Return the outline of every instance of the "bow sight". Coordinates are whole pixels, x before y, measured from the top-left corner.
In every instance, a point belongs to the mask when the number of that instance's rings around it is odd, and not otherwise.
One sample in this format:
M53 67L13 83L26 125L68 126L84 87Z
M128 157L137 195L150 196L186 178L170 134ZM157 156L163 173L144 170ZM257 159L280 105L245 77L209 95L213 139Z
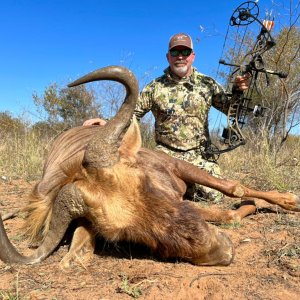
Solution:
M271 35L270 31L273 27L275 21L271 20L261 22L258 18L259 14L259 8L256 2L248 1L241 4L233 13L230 19L222 53L223 54L230 27L236 26L239 29L243 27L248 27L251 23L256 22L260 25L260 30L257 36L253 47L246 49L242 47L244 42L246 33L244 33L244 36L238 35L240 44L238 53L231 49L231 55L236 60L230 63L224 59L220 59L219 64L230 67L231 70L227 80L227 86L226 91L227 99L223 106L228 108L227 117L227 128L224 129L222 135L222 141L227 147L223 149L219 149L214 145L209 143L206 148L206 156L216 160L220 154L230 151L246 143L246 140L241 130L246 123L247 118L252 112L252 116L259 117L263 116L266 108L259 104L251 105L254 88L258 93L256 82L260 73L265 76L267 85L269 85L269 75L275 75L282 79L288 76L281 72L266 69L263 58L264 53L274 47L276 43ZM238 75L245 75L250 74L250 84L248 90L244 92L237 89L234 83L234 78Z

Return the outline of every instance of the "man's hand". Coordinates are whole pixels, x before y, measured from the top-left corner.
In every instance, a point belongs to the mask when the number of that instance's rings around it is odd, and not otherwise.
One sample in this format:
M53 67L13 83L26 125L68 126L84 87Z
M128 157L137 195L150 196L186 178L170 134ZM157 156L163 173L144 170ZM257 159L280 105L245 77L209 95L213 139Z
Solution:
M246 73L245 75L239 76L236 77L234 84L238 90L243 91L247 90L249 88L251 75L250 73Z
M95 125L104 126L106 123L106 121L102 119L98 118L93 118L95 119L90 119L85 121L83 124L83 126Z

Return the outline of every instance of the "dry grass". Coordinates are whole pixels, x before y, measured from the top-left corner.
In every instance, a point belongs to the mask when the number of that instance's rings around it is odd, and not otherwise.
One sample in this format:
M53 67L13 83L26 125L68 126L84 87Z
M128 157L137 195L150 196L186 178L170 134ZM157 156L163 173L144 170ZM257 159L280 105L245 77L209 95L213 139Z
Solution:
M219 162L224 173L224 176L230 178L242 181L246 185L259 189L266 190L270 190L274 189L282 191L294 191L299 190L300 164L300 138L293 138L280 148L271 151L269 146L265 143L261 142L258 145L257 141L249 141L246 145L236 149L233 151L225 154L221 157Z
M22 178L28 180L36 179L41 176L44 158L52 142L54 137L46 136L36 131L30 130L26 130L21 132L17 130L16 131L12 130L6 132L0 128L1 143L0 146L0 177L9 179L10 178Z

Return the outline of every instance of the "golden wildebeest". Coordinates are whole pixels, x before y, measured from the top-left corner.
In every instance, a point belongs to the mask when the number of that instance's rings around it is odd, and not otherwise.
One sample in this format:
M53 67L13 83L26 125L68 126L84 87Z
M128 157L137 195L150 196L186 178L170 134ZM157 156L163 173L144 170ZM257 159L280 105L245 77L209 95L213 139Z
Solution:
M112 80L122 83L126 89L126 97L118 113L104 126L77 127L64 132L55 140L44 167L43 176L32 192L29 203L26 208L27 214L26 228L32 239L43 240L31 256L22 256L10 242L0 220L0 259L9 264L33 264L41 261L51 254L60 243L71 221L80 217L81 221L75 231L69 252L62 261L62 266L68 266L74 257L93 253L96 234L109 241L131 241L144 244L163 258L178 257L197 265L230 265L234 255L233 246L229 238L214 226L204 221L225 221L240 220L255 210L255 205L245 205L234 211L215 211L201 208L189 201L182 201L188 184L196 183L216 189L228 196L242 199L251 197L259 198L288 210L300 211L300 197L290 193L268 192L257 191L246 187L235 181L216 178L204 171L184 161L178 160L158 151L141 148L141 137L138 124L133 117L133 113L139 93L137 80L129 70L121 67L114 66L100 69L81 78L69 86L74 86L98 80Z

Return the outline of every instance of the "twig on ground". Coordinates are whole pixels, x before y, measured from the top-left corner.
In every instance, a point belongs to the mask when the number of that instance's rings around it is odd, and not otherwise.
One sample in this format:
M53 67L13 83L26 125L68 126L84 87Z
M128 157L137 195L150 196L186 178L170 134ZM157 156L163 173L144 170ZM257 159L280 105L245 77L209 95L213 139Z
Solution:
M160 275L164 276L168 276L176 278L183 278L183 276L174 274L166 273L157 272L152 275L154 276L162 276Z
M203 277L212 276L221 276L230 275L234 275L234 273L201 273L197 276L190 282L189 287L191 287L193 283L197 280L198 280Z

